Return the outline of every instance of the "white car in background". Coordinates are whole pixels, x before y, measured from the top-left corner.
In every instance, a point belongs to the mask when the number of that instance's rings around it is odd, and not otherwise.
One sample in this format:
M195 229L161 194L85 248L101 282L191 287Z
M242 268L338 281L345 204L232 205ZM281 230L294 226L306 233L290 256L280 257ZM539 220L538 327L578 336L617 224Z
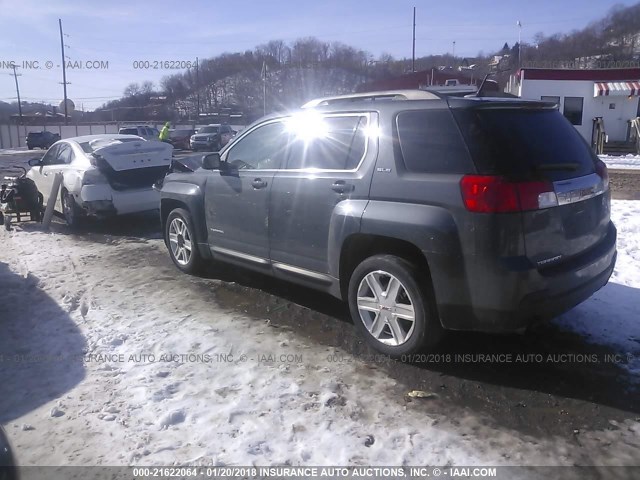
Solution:
M125 126L120 128L117 134L124 135L136 135L141 137L149 141L159 141L159 135L160 133L157 128L151 126L139 125L137 126Z
M62 140L53 144L41 159L33 159L28 162L31 168L27 174L35 183L46 204L51 200L55 201L55 210L63 214L68 225L75 226L84 215L105 216L140 212L159 208L159 194L151 187L157 180L164 177L171 164L173 147L169 143L159 142L150 142L133 135L105 134L76 137ZM49 199L55 176L59 172L63 174L63 180L59 193L55 199Z

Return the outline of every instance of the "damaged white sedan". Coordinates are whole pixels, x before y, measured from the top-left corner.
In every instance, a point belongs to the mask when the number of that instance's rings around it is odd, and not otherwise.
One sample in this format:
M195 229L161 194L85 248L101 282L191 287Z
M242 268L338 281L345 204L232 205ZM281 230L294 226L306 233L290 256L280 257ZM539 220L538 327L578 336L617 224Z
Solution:
M135 135L105 134L75 137L56 142L41 159L33 159L28 162L32 167L26 175L32 179L43 196L44 204L48 204L56 173L63 173L62 185L55 199L55 210L64 214L67 225L74 226L85 216L89 215L101 217L159 209L159 194L151 187L155 182L164 176L171 164L173 146L163 142L149 142Z

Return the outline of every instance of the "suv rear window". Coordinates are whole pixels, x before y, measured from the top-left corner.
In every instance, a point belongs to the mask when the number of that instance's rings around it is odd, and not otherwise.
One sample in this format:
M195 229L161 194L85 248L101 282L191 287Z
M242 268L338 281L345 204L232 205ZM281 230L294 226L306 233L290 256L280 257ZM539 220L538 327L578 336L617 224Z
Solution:
M199 134L214 133L218 133L219 129L219 127L213 126L209 126L205 127L202 127L197 130L198 135Z
M136 128L122 128L119 130L119 134L136 135L138 135L138 129Z
M555 181L587 175L595 172L594 154L573 126L557 110L507 109L454 109L454 113L470 150L479 174L494 174L525 178L540 177Z
M399 113L396 120L400 150L406 169L411 172L424 173L467 173L473 169L464 142L449 110L423 110L407 111Z

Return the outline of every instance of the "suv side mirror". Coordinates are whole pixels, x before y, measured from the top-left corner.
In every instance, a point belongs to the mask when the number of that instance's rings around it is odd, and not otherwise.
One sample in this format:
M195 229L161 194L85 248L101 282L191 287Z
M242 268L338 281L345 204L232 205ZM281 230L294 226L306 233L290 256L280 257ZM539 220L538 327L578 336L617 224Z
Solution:
M222 162L219 153L210 153L202 157L202 168L209 170L220 170Z
M29 166L40 166L42 163L42 159L40 158L33 158L28 161Z

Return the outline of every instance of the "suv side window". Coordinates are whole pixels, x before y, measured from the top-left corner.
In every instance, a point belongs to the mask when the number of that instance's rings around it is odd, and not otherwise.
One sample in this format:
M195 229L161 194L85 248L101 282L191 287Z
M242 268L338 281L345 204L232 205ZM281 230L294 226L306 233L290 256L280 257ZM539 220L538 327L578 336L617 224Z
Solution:
M226 156L226 161L231 165L239 169L279 169L283 165L289 136L285 126L282 122L277 121L260 126L235 143Z
M322 118L322 125L317 126L323 130L315 135L306 131L302 135L296 134L297 125L292 124L293 136L286 169L302 169L311 168L327 170L349 170L357 168L365 153L367 139L365 131L368 121L366 116L355 115L326 117Z
M467 173L471 165L468 153L461 135L450 111L441 109L437 110L418 110L402 112L398 114L396 121L400 153L407 171L418 173Z

